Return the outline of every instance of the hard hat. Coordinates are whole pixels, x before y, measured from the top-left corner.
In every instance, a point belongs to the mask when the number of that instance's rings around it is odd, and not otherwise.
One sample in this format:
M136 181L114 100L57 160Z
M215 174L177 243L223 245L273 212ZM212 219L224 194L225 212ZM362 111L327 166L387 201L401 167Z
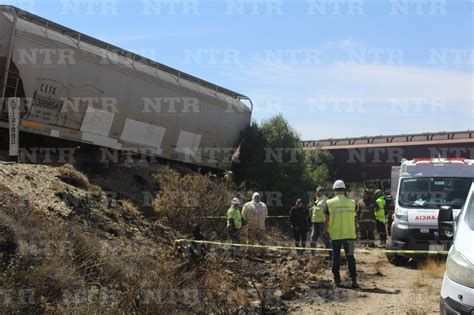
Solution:
M240 200L237 198L233 198L231 202L231 204L238 205L240 205Z
M336 189L346 189L345 183L341 180L336 180L333 185L333 189L335 190Z

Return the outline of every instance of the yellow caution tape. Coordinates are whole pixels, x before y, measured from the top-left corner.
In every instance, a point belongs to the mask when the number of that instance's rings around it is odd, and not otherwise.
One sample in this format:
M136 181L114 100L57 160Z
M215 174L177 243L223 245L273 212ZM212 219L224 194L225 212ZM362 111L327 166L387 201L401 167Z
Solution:
M199 217L197 218L204 219L225 219L228 217L224 216L202 216L204 217ZM265 218L289 218L289 216L268 216Z
M208 244L220 246L236 247L249 248L264 248L278 250L294 250L309 251L330 252L333 250L329 248L306 248L285 246L271 245L247 244L210 241L191 240L185 239L177 239L175 242L178 244L184 242L188 242L202 244ZM442 251L420 250L400 250L376 249L372 250L366 249L355 249L354 251L358 253L370 253L375 250L383 253L418 254L444 255L448 254L448 251Z

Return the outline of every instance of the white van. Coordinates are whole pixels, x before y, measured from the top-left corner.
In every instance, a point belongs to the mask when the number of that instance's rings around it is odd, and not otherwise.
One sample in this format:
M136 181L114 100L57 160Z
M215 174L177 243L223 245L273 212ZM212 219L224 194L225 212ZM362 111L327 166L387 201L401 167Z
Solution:
M453 220L453 210L449 208L440 209L439 216L439 233L449 236L454 234L454 241L449 251L447 259L446 269L441 290L440 309L440 314L474 314L474 183L471 187L468 197L457 220Z
M395 206L394 221L391 227L391 236L387 243L387 250L444 251L448 250L452 240L443 235L438 235L438 211L441 206L452 206L454 217L456 218L467 198L471 184L474 179L474 160L455 158L418 158L411 160L403 160L400 167L392 169L392 192L396 197ZM388 253L387 257L394 265L403 265L412 257L426 256L426 254L400 253Z

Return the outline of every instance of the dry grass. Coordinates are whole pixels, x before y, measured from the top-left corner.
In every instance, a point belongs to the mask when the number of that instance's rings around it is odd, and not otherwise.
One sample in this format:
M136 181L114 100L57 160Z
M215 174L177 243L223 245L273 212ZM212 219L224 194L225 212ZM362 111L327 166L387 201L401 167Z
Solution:
M374 265L376 275L382 276L384 275L383 272L384 268L387 263L385 256L378 256L378 258Z
M292 291L290 290L298 284L296 279L292 276L288 275L286 276L284 276L281 281L281 289L283 292L285 294Z
M77 170L70 164L66 164L58 168L59 178L64 182L81 189L86 190L93 193L102 193L102 189L98 186L90 183L86 175Z
M414 281L413 280L412 287L415 289L419 289L425 287L429 286L428 285L425 280L423 276L420 274L419 273Z
M140 216L141 214L141 213L137 206L132 202L128 200L121 200L121 203L123 207L125 212L132 215L133 216Z
M316 274L321 273L324 267L324 264L323 259L325 258L319 257L312 257L314 258L310 259L308 266L308 271L312 274Z
M427 288L432 287L432 283L431 283L433 279L440 279L443 277L445 270L445 261L439 260L432 258L428 258L420 263L419 267L420 273L418 273L415 279L412 284L412 289L419 289L427 287ZM413 314L418 314L417 312Z
M446 268L444 260L438 260L431 258L429 258L421 263L420 268L422 272L423 275L429 277L439 279L443 278L444 273Z
M70 164L66 164L58 168L59 176L60 179L67 183L71 185L82 189L87 190L90 184L88 178L82 173L78 171Z
M215 253L209 253L199 264L195 264L186 259L177 259L171 246L166 246L158 241L149 245L157 248L158 258L149 247L136 247L136 243L123 239L111 241L93 227L81 224L73 220L66 222L30 207L24 207L17 196L13 194L5 187L0 187L0 200L5 201L0 208L0 232L4 230L5 242L14 251L12 260L0 278L0 288L6 289L27 288L33 292L31 297L34 303L16 303L14 298L10 304L1 302L2 313L103 314L142 314L207 313L224 314L227 310L250 304L249 297L236 285L238 278L225 274L223 262ZM125 202L124 206L130 211L136 211L136 207L131 203Z

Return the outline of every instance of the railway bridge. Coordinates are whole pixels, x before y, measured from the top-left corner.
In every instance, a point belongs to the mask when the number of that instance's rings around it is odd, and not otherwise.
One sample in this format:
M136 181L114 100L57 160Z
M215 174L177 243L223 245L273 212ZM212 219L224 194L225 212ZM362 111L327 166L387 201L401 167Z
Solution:
M303 141L303 145L306 150L322 149L327 150L333 155L336 176L350 182L360 182L372 179L386 179L390 178L391 167L400 164L402 159L439 157L454 158L467 158L474 159L474 131L444 132L395 135L317 140L311 141Z

